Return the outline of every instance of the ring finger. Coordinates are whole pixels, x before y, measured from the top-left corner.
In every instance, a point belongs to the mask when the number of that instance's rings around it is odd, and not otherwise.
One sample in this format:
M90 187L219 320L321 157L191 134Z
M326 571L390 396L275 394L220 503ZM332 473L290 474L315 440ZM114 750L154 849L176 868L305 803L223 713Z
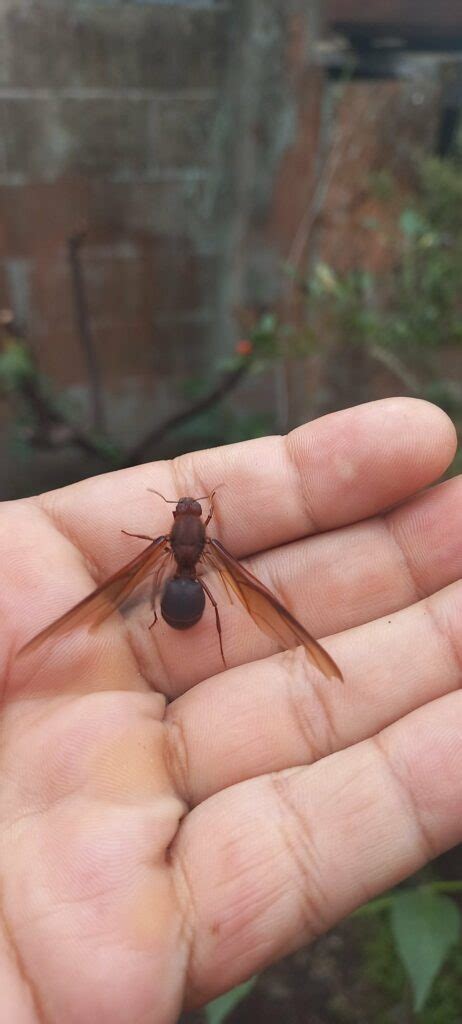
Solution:
M301 652L285 654L250 664L245 671L233 669L195 687L171 704L166 715L171 756L179 787L190 804L195 805L213 793L254 776L312 762L366 738L420 706L460 687L462 652L457 634L462 611L462 583L458 582L405 610L339 635L328 647L345 670L345 685L318 677Z

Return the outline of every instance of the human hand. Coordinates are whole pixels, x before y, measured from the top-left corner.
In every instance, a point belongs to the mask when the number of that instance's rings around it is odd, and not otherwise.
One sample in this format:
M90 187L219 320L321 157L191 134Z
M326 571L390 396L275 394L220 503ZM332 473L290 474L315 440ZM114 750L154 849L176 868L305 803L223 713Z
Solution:
M325 930L362 903L391 886L462 837L462 727L460 614L462 607L461 479L454 479L411 497L443 473L455 453L454 429L442 411L421 401L393 399L339 412L298 429L286 439L266 438L95 478L37 498L4 504L0 511L2 659L3 698L0 787L2 896L1 1019L16 1024L173 1024L182 1008L204 1003ZM189 632L177 633L160 620L153 631L137 618L126 629L116 615L91 634L78 630L16 661L14 652L37 631L140 551L141 542L121 535L120 528L155 535L169 530L171 510L145 490L153 486L170 497L207 493L222 480L211 529L239 559L252 556L252 568L316 636L331 635L326 645L345 675L345 684L322 678L301 650L278 654L241 608L220 604L227 671L223 671L212 609Z

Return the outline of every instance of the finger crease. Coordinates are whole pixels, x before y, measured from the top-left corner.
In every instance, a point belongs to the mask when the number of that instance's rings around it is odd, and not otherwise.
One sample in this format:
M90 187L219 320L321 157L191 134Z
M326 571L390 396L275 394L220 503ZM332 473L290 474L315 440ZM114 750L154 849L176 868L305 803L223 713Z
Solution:
M177 499L185 496L194 497L202 493L201 484L196 473L183 473L183 465L187 460L194 466L193 458L187 454L176 457L169 462L174 483L174 488Z
M193 893L193 887L190 880L185 860L180 852L176 848L176 837L169 849L170 860L172 865L172 883L175 891L181 919L181 930L187 949L187 960L185 972L184 991L195 993L194 978L195 974L194 965L196 954L195 936L197 932L198 915Z
M412 796L410 788L406 783L392 762L384 742L383 733L370 737L380 756L389 776L393 781L395 789L398 793L400 802L404 807L408 818L412 819L416 828L425 860L433 860L438 852L430 833L423 821L416 803Z
M168 706L164 718L165 727L165 761L168 773L176 792L178 792L190 809L191 806L191 796L188 781L190 775L188 750L183 725L180 719L168 714Z
M318 523L309 500L304 482L304 477L299 460L294 451L291 439L291 434L281 437L287 459L294 472L296 484L296 491L303 514L308 521L306 532L317 533L322 531L321 524Z
M11 952L18 973L25 985L30 995L34 1011L38 1024L46 1024L46 1019L37 990L26 970L20 955L17 944L14 939L13 932L7 920L3 904L0 908L0 913L1 923L7 944Z
M142 625L143 632L149 632L149 650L136 633L132 634L130 626L127 626L127 639L140 673L146 682L149 688L156 692L160 689L167 702L173 700L171 679L163 653L162 645L158 639L155 626L151 631L148 626ZM155 671L152 670L153 656L151 647L155 647Z
M398 532L393 522L393 513L389 513L380 517L386 532L397 550L401 563L404 567L408 580L410 583L415 599L420 600L428 596L428 589L424 587L418 576L417 570L403 544L399 538Z
M308 828L307 820L300 812L290 795L289 780L279 773L271 773L268 778L281 810L279 829L285 848L289 853L301 880L301 890L304 909L304 927L311 939L323 933L330 925L322 908L329 906L328 896L323 890L316 866L318 859L313 837Z
M295 692L289 681L288 690L293 714L300 732L309 752L311 764L335 751L341 749L342 745L336 730L325 683L311 684L310 701L307 713L305 713L306 701L300 698L300 691ZM302 668L303 676L302 686L307 687L306 670L307 657ZM315 714L310 710L312 698L316 701L319 714ZM316 727L316 735L320 738L316 740L315 735L314 722Z
M94 557L87 551L82 548L81 544L70 531L65 529L60 520L54 512L46 506L45 502L40 499L40 495L35 502L40 511L58 533L71 544L81 557L95 585L100 585L103 578L103 572L101 567Z
M457 642L456 633L449 627L444 626L437 612L434 600L430 597L424 602L424 606L431 619L437 635L442 638L445 650L449 647L452 657L453 664L455 664L457 672L457 680L456 684L458 687L462 671L462 653Z

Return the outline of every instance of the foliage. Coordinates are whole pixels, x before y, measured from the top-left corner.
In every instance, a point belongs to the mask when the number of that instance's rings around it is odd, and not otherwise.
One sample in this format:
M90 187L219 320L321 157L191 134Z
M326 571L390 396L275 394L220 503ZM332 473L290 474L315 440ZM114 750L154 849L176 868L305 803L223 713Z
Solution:
M369 216L363 225L374 237L383 257L380 271L359 265L343 273L320 259L305 278L289 267L284 268L296 299L285 321L267 312L250 336L264 346L264 359L255 358L255 369L278 361L285 362L307 355L317 356L317 392L300 415L305 418L342 406L380 396L380 380L376 370L384 371L406 393L438 403L462 429L462 382L447 371L448 353L461 351L462 331L462 160L423 157L418 168L418 186L412 196L407 195L399 210L397 183L386 169L369 176L370 191L388 212L386 219Z
M379 913L372 927L364 929L362 946L363 952L363 970L366 978L383 999L382 1010L374 1016L375 1024L393 1024L397 1016L397 1008L402 1005L408 991L407 975L397 949L391 925L390 914ZM445 960L444 969L436 976L423 1008L410 1014L410 1006L408 1019L412 1019L417 1024L460 1024L462 1017L462 944L455 945Z
M343 273L320 260L307 278L298 282L300 292L305 298L305 323L298 329L306 339L309 326L309 351L313 351L313 337L321 357L334 349L349 362L355 351L363 354L370 374L377 363L396 378L407 393L436 402L462 427L462 383L448 377L445 366L447 349L460 350L462 339L462 163L455 160L432 158L421 160L418 187L414 196L406 200L385 240L387 253L383 269L374 273L361 265ZM462 973L462 948L456 944L461 930L458 906L444 894L444 882L396 892L372 903L363 913L386 913L387 951L394 968L385 970L382 981L394 1002L401 1003L409 987L414 1018L420 1024L455 1024L462 1019L462 999L460 980ZM386 204L395 193L388 175L380 175L370 184L377 197ZM383 227L373 218L366 226L383 240ZM290 333L290 326L274 324L280 340ZM348 405L364 396L350 391L344 397ZM462 883L453 885L454 890L462 889Z
M439 1006L440 993L444 991L444 1005L451 1003L457 1016L440 1018L447 1024L458 1021L462 1010L462 993L457 983L455 1002L452 982L447 970L440 974L443 964L448 965L448 957L459 979L462 969L462 948L460 944L461 918L458 906L445 892L458 893L462 892L462 882L435 881L397 890L368 904L357 912L356 917L380 916L386 914L385 924L380 925L377 934L380 940L376 946L365 947L365 957L369 976L387 994L390 1001L400 1001L406 989L405 978L410 983L415 1020L424 1024L434 1024Z
M303 287L309 298L310 314L319 324L327 322L331 332L348 350L356 346L362 347L369 356L385 365L414 393L438 399L460 415L462 408L462 388L454 382L441 379L438 357L443 347L460 345L462 338L462 306L460 292L462 269L462 169L456 162L433 158L421 160L419 187L413 200L402 208L395 230L387 237L388 265L378 274L359 267L341 275L324 263L319 263ZM373 223L368 229L379 231Z
M462 178L459 158L450 160L433 157L428 157L422 162L420 174L420 189L424 211L430 222L436 226L440 232L447 232L453 238L462 232Z
M13 412L13 433L21 443L22 454L27 455L31 447L56 448L71 444L79 447L87 454L95 456L110 468L122 468L145 460L160 442L171 435L176 435L177 446L185 443L188 448L194 448L204 431L203 444L208 445L243 439L268 432L269 420L263 416L235 416L224 400L246 375L262 371L273 356L272 349L275 337L274 318L269 316L256 326L250 337L237 343L231 356L219 367L215 367L211 379L190 379L184 398L187 404L162 421L157 421L144 437L134 447L124 450L110 437L94 429L82 428L77 423L86 416L77 413L62 395L56 394L51 383L40 371L38 363L27 342L7 323L0 338L0 395L8 399Z
M396 947L412 985L414 1010L419 1011L423 1008L435 978L446 958L448 953L458 940L460 933L460 916L457 906L449 897L418 888L410 891L397 894L392 903L390 915L393 934Z
M205 1013L207 1024L223 1024L226 1020L230 1012L244 999L254 986L257 977L254 977L231 990L207 1005Z
M396 216L398 190L392 174L385 167L369 175L369 191L375 202L389 209L387 236L380 217L370 216L364 224L386 252L384 267L379 273L359 265L344 273L320 260L305 278L291 267L284 268L295 297L294 303L281 303L286 312L268 310L260 319L245 326L245 338L237 343L226 362L212 367L210 375L189 381L186 409L155 425L133 452L124 453L112 440L76 427L78 421L43 377L26 344L8 328L0 354L0 392L9 398L25 441L47 447L73 442L113 467L152 457L164 439L190 447L240 440L276 429L274 409L266 416L243 416L238 404L230 401L233 391L241 380L240 367L251 378L275 366L314 354L323 368L314 407L304 409L304 417L371 396L369 382L378 365L399 382L400 390L437 402L462 424L462 385L444 370L444 353L449 345L458 349L462 340L462 301L460 293L462 274L462 161L432 157L420 160L418 187Z
M22 382L30 379L34 373L34 365L29 351L26 345L19 340L11 339L6 342L3 349L0 353L0 389L6 393L12 392L19 387Z

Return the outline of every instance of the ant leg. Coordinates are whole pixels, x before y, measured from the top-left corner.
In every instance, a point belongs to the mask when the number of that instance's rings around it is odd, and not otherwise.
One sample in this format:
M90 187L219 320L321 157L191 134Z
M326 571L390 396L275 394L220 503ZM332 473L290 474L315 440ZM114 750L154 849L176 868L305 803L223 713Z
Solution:
M221 655L225 668L227 667L224 655L222 641L222 635L221 624L218 610L218 606L216 601L206 583L201 579L199 582L207 595L215 611L216 624L219 640Z
M154 619L150 624L148 628L152 629L158 620L158 616L155 604L159 589L159 576L161 571L161 567L156 570L154 575L151 593L151 607L154 614Z
M223 486L223 484L219 482L214 488L210 495L207 497L210 502L210 506L209 513L206 520L204 525L207 526L211 519L214 513L214 499L216 492L219 488ZM202 500L201 498L197 500Z
M165 566L161 564L154 571L151 593L151 607L154 614L154 619L148 628L152 629L158 620L158 616L156 608L156 601L163 589L164 583L159 584L159 580L164 570ZM164 550L165 555L170 553L170 549L167 545Z
M154 617L148 628L151 630L155 625L158 620L157 610L155 604L157 594L157 590L159 571L157 571L153 585L151 595L151 607L154 614Z
M210 496L210 507L208 515L205 521L204 525L206 528L208 524L212 518L212 517L214 513L214 499L216 491L216 487L212 492Z
M152 542L156 539L143 534L132 533L122 528L121 532L126 535L132 537L145 540Z

